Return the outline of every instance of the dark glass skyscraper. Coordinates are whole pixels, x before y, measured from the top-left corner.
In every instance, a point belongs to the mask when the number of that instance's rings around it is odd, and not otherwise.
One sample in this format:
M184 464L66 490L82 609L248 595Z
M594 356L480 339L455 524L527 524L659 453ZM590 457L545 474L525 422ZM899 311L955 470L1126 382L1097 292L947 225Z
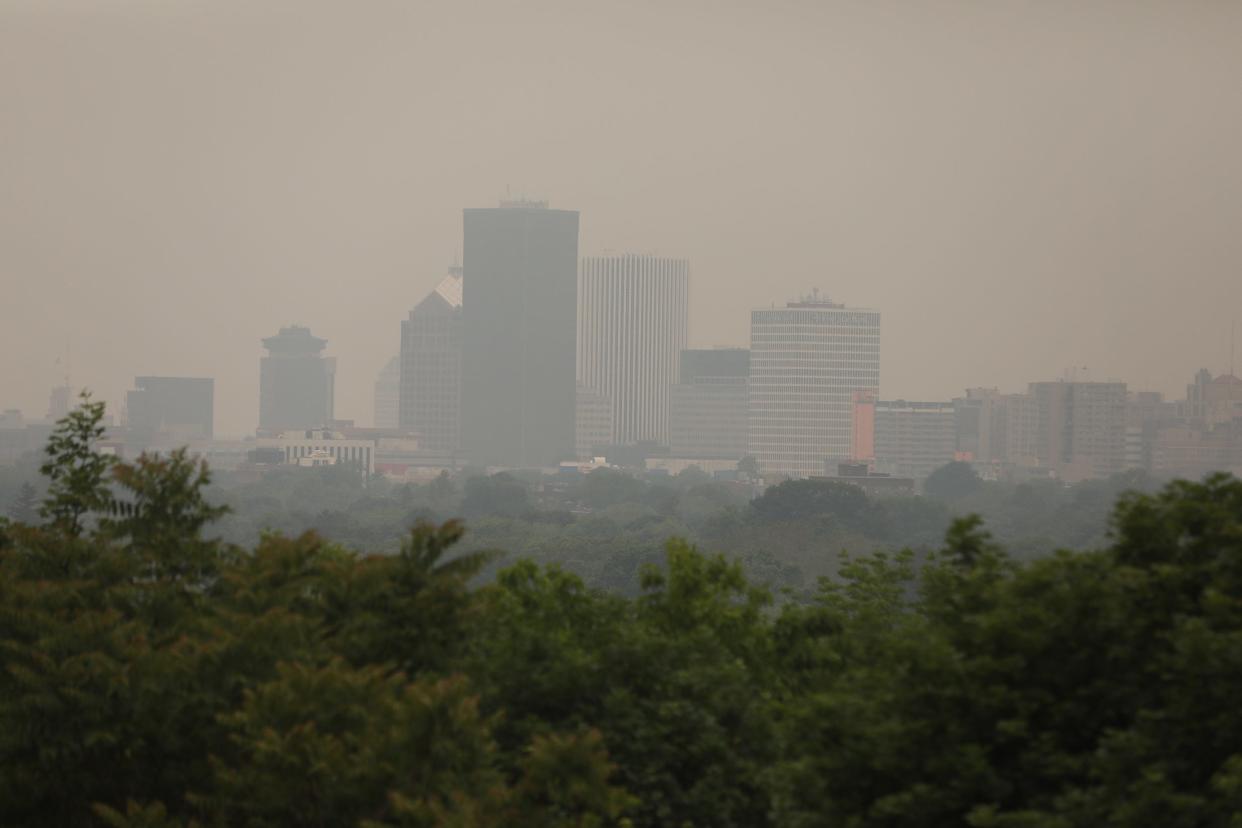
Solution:
M291 326L280 330L277 336L265 338L262 343L269 353L261 359L260 394L260 429L266 431L319 428L333 418L335 359L322 357L321 353L328 341L313 336L307 327Z
M572 211L547 209L545 202L505 202L498 208L464 210L464 248L462 442L466 454L473 462L518 467L549 466L574 456L575 440L577 275L579 213Z

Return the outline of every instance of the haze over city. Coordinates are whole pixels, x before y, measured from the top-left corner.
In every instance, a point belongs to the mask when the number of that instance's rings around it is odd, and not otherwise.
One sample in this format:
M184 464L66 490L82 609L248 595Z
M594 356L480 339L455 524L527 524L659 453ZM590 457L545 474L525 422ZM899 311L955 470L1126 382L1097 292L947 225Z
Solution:
M581 214L580 253L649 252L690 260L690 344L748 346L749 312L819 289L835 300L884 312L880 396L945 400L979 384L1015 391L1077 367L1080 378L1125 380L1131 389L1181 394L1195 369L1229 370L1230 326L1242 304L1242 88L1242 6L1231 3L682 3L331 3L79 2L10 0L0 3L0 259L7 297L0 308L0 405L40 414L63 375L118 404L136 375L214 376L217 434L249 434L256 425L260 340L293 323L309 326L337 359L336 416L369 423L375 374L399 349L399 323L462 252L462 211L524 194Z
M1033 828L1242 827L1242 87L1242 0L0 0L0 826L459 826L463 828Z

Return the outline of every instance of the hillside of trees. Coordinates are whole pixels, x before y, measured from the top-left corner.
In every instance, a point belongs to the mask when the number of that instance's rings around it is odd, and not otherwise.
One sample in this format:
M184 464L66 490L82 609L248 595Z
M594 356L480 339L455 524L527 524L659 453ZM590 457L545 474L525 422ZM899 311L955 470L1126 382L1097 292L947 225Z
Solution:
M932 475L922 496L872 498L847 483L823 480L787 482L756 495L749 483L714 481L695 466L675 476L639 476L609 467L570 477L502 472L489 477L470 470L423 484L395 484L379 476L367 480L346 467L280 468L256 478L235 474L221 476L208 495L231 510L212 530L231 543L252 547L268 529L295 536L311 529L324 538L366 552L394 552L415 523L463 519L468 529L462 543L468 550L504 549L509 556L562 566L590 585L633 596L642 566L662 561L666 541L678 537L741 564L749 577L774 589L810 589L819 577L837 574L843 553L862 554L884 549L908 548L922 555L936 548L954 519L977 513L1013 556L1028 559L1064 548L1090 548L1107 542L1111 506L1124 491L1155 491L1156 483L1136 473L1067 487L1049 479L1017 484L980 481L967 464L954 464ZM492 564L486 574L494 576L499 564Z
M211 536L225 509L208 501L209 471L180 454L125 463L92 452L102 407L88 402L63 422L47 450L43 499L31 521L0 523L0 825L148 826L1008 826L1231 826L1242 821L1242 482L1225 476L1122 496L1113 511L1111 543L1024 560L1010 555L972 518L954 520L935 550L843 556L836 572L782 603L748 577L742 563L674 539L622 592L594 588L563 567L509 559L490 580L477 577L497 553L463 551L460 523L418 523L391 554L362 554L311 531L294 537L269 532L248 549ZM760 498L739 518L751 533L793 511L839 520L841 492L803 489ZM873 533L882 517L854 503L850 530Z
M211 526L211 534L227 543L252 548L270 530L294 537L308 531L361 552L395 553L415 524L463 520L467 529L458 547L466 551L501 549L507 554L486 564L483 577L492 578L505 563L522 557L543 565L558 564L590 585L630 596L637 595L641 567L662 561L666 542L675 537L740 564L749 578L776 591L813 589L818 578L837 575L844 555L908 548L921 557L937 547L954 519L977 514L1010 555L1026 561L1065 548L1094 548L1107 543L1112 505L1125 491L1155 492L1161 483L1136 472L1067 486L1050 479L1016 483L981 481L966 463L953 463L934 473L919 496L870 498L849 484L825 480L788 482L759 492L749 482L715 481L695 466L675 476L641 475L608 467L572 476L501 472L490 476L471 468L421 484L397 484L377 474L368 479L350 467L279 467L257 474L245 471L215 474L205 497L229 510ZM0 501L13 519L29 521L45 486L35 463L0 470Z

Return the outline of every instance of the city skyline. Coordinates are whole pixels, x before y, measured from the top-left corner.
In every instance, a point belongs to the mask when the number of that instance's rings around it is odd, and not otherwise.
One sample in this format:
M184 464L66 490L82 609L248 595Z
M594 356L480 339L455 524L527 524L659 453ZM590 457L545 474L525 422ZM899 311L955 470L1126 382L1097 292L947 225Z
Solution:
M118 407L135 374L216 377L217 433L239 435L251 430L258 375L253 339L296 322L331 340L338 363L339 417L369 421L372 379L400 346L393 321L433 288L461 245L459 208L522 192L582 211L580 251L634 250L688 258L695 268L691 345L746 345L749 311L819 287L845 302L883 308L888 332L882 355L883 397L944 398L979 384L1015 390L1076 365L1170 395L1180 393L1188 366L1228 367L1230 321L1241 315L1242 111L1226 105L1242 67L1242 5L1225 3L983 5L963 2L892 15L880 6L790 2L782 15L724 1L711 12L637 4L622 23L589 3L488 4L476 15L445 3L343 9L308 1L293 15L267 4L108 3L16 1L0 9L0 97L6 112L4 187L0 187L0 271L23 299L0 308L0 405L39 414L66 373Z

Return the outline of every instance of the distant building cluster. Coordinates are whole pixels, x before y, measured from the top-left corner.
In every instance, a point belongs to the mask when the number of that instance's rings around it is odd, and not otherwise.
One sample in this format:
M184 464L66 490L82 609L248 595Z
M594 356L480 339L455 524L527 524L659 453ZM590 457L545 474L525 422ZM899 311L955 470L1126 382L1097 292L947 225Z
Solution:
M593 468L608 462L675 473L692 465L720 474L744 472L764 480L818 476L844 477L878 494L910 491L942 466L960 460L990 479L1052 478L1071 483L1138 469L1162 476L1198 477L1216 470L1242 472L1242 379L1199 371L1181 401L1129 388L1124 382L1034 381L1021 394L976 387L945 401L880 396L881 313L832 301L817 293L751 311L749 347L691 348L690 344L691 267L687 259L632 253L579 257L579 213L521 199L463 212L463 258L400 321L400 347L375 379L373 428L335 419L336 360L325 354L328 342L293 324L262 340L256 435L245 440L219 441L214 434L214 381L207 377L138 376L107 442L117 452L162 451L184 445L219 466L336 466L408 479L466 465L488 468ZM28 422L18 410L0 413L0 463L14 463L42 446L54 422L75 404L69 382L52 389L46 418Z
M1056 381L1031 383L1024 394L1002 394L996 389L970 388L963 397L938 402L884 401L861 395L855 402L856 431L863 436L855 442L855 461L869 464L878 472L920 479L953 460L971 463L983 477L993 479L1053 478L1070 483L1136 470L1162 477L1199 478L1214 471L1242 472L1242 380L1228 373L1214 377L1204 369L1196 375L1183 400L1166 400L1157 392L1131 392L1123 382Z

